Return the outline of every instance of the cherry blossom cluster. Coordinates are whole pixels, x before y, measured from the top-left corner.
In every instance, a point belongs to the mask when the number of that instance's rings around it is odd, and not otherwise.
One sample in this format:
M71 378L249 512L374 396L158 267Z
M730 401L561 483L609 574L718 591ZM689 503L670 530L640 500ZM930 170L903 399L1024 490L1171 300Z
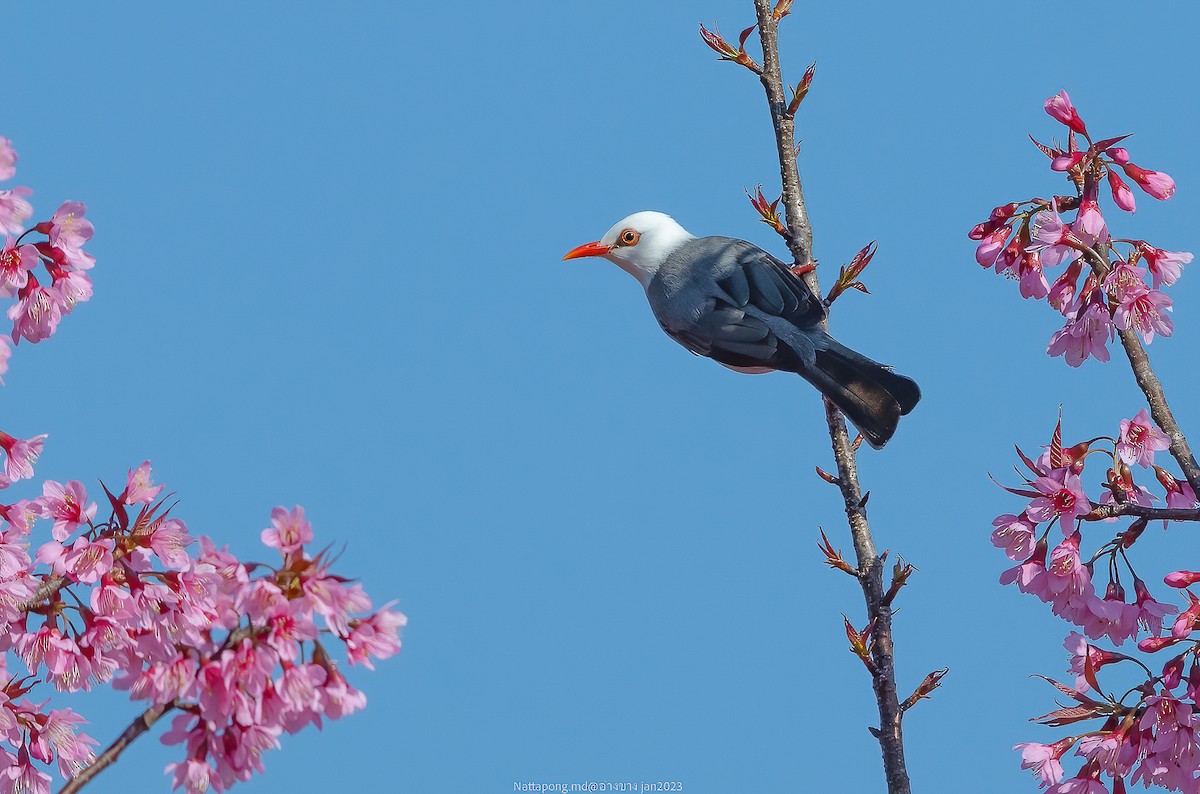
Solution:
M1196 791L1200 764L1200 721L1193 730L1191 713L1200 711L1200 635L1192 639L1193 630L1200 627L1200 599L1185 590L1189 606L1182 612L1177 606L1156 600L1130 560L1129 552L1154 517L1167 526L1169 510L1157 513L1152 508L1162 504L1195 521L1200 503L1191 486L1155 463L1156 454L1168 449L1169 441L1144 410L1121 422L1116 437L1098 437L1067 447L1061 442L1061 425L1055 428L1050 444L1036 460L1020 455L1028 471L1023 486L1006 489L1027 501L1021 513L1001 515L993 523L992 542L1018 564L1002 573L1000 580L1049 604L1054 614L1081 629L1067 637L1068 671L1077 677L1069 685L1046 679L1073 703L1038 719L1054 727L1099 720L1086 731L1051 744L1021 743L1022 767L1033 770L1043 786L1058 794L1109 791L1101 778L1108 778L1113 792L1125 791L1126 782L1159 785L1173 790ZM1122 661L1137 665L1147 674L1144 682L1118 697L1101 689L1099 669ZM1143 660L1112 649L1139 638L1138 649L1149 654L1183 643L1187 648L1164 664L1157 676ZM1089 498L1083 484L1087 462L1097 461L1105 470L1099 498ZM1200 575L1178 570L1164 578L1168 585L1182 589L1200 580ZM1102 529L1101 541L1092 553L1084 553L1084 526ZM1075 775L1066 779L1062 757L1071 749L1082 760ZM1115 532L1110 523L1125 515L1133 519ZM1147 488L1151 473L1157 487Z
M1134 329L1148 345L1155 337L1172 335L1172 300L1161 289L1174 284L1193 254L1160 249L1143 240L1112 238L1100 206L1100 182L1105 179L1116 207L1131 213L1135 210L1135 196L1122 174L1155 199L1166 200L1173 195L1176 186L1170 175L1140 167L1131 161L1129 152L1119 145L1128 135L1093 141L1065 90L1045 101L1045 112L1067 127L1067 148L1033 142L1049 158L1052 171L1065 173L1074 188L1074 194L1012 202L995 207L986 220L973 228L968 236L977 241L976 262L1018 281L1023 298L1044 299L1067 319L1063 327L1050 338L1047 354L1064 357L1069 366L1078 366L1090 356L1107 362L1114 329ZM1046 271L1066 266L1051 282ZM1073 219L1064 219L1062 212L1075 212Z
M1020 511L995 518L991 541L1016 563L999 580L1050 605L1053 614L1077 628L1065 640L1071 682L1046 679L1066 702L1036 720L1051 727L1078 726L1077 732L1053 743L1018 743L1022 766L1053 794L1122 794L1131 783L1190 792L1200 791L1200 634L1200 597L1187 588L1200 581L1200 573L1179 570L1164 576L1166 586L1182 590L1183 598L1156 598L1133 564L1130 551L1152 522L1200 521L1194 462L1158 425L1177 427L1147 361L1135 361L1136 338L1127 333L1126 349L1154 413L1144 409L1119 423L1113 436L1101 436L1065 446L1059 421L1046 448L1033 460L1017 450L1025 468L1024 482L1005 490L1026 501ZM1118 170L1155 198L1167 199L1175 192L1171 177L1133 165L1119 138L1093 142L1065 91L1046 101L1046 111L1069 128L1066 150L1037 144L1051 159L1051 169L1068 174L1077 194L998 206L970 235L979 242L977 261L1018 279L1023 297L1045 298L1068 319L1066 326L1052 337L1048 351L1076 367L1090 355L1105 362L1114 330L1135 331L1144 342L1171 334L1170 299L1159 290L1175 282L1192 255L1161 250L1144 241L1112 239L1099 208L1097 185L1106 178L1116 206L1132 213L1135 199ZM1162 452L1169 450L1191 479L1177 476L1158 463ZM1134 675L1135 686L1113 688L1114 668ZM1042 274L1042 267L1067 266L1051 285ZM1165 663L1146 656L1169 649ZM1069 757L1079 764L1070 775L1064 767ZM1069 222L1060 217L1063 210L1077 213ZM1077 135L1088 141L1086 150L1077 145ZM1155 389L1141 382L1153 378Z
M0 255L0 296L17 299L7 310L7 317L13 321L11 335L14 345L23 338L30 342L40 342L53 334L62 318L73 311L76 305L91 298L93 290L87 271L93 267L96 259L83 249L94 233L93 225L85 218L86 206L79 201L65 201L53 214L50 219L25 227L35 212L28 199L30 188L19 186L9 189L0 189L0 233L4 233L4 243ZM9 139L0 135L0 183L15 177L17 156ZM0 375L4 375L12 350L7 339L0 337Z
M206 537L194 537L152 480L149 461L129 471L123 491L115 495L102 485L108 518L97 521L98 508L80 481L43 482L41 496L0 505L0 652L0 672L9 683L0 693L0 736L14 751L0 750L0 791L49 792L50 775L37 764L57 763L62 776L69 779L94 760L95 741L75 729L84 720L68 709L54 710L25 698L36 686L70 693L109 683L138 700L179 712L163 742L184 745L183 759L167 769L188 792L221 791L262 771L262 752L279 746L280 735L353 713L365 706L365 696L346 680L333 656L339 646L350 664L373 668L373 660L396 654L405 617L388 605L375 609L361 586L333 573L327 553L310 553L314 533L301 508L275 508L261 541L279 557L275 563L244 562ZM44 437L22 440L0 433L6 484L29 477ZM29 553L37 524L47 521L50 538ZM14 656L25 669L11 670Z

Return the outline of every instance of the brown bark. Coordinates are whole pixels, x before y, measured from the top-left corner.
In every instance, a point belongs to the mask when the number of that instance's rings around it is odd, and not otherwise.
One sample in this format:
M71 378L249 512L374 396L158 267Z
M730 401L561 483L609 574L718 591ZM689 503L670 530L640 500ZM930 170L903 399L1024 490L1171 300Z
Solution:
M902 712L896 689L892 632L892 609L883 603L884 593L883 580L884 564L875 547L863 502L863 494L858 478L855 451L841 413L826 400L826 418L837 470L837 485L841 492L858 563L858 578L866 604L868 620L875 620L872 658L877 669L873 684L880 717L879 731L872 731L880 743L889 794L910 794L910 784L905 762L902 732ZM777 25L770 0L755 0L759 34L763 49L763 68L760 78L766 93L775 132L787 222L790 232L788 245L798 267L812 264L812 230L807 213L796 158L794 120L787 112L787 102L780 68ZM821 293L816 272L810 270L802 277L819 298Z

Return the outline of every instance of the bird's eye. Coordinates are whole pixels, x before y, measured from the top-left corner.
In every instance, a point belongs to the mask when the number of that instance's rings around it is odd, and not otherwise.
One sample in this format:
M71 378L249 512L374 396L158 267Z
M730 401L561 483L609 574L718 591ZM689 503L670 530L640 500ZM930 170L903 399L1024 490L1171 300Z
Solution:
M621 234L619 238L622 245L630 246L634 245L638 242L640 235L636 230L630 229L626 229Z

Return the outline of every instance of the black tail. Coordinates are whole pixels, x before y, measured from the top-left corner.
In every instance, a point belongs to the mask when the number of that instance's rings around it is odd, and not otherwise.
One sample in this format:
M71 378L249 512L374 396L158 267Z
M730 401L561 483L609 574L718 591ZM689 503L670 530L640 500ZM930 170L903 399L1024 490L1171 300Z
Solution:
M801 374L824 394L855 425L872 447L881 449L895 432L900 416L908 414L920 400L920 389L912 379L897 374L889 368L863 356L828 337L828 346L816 351L815 367Z

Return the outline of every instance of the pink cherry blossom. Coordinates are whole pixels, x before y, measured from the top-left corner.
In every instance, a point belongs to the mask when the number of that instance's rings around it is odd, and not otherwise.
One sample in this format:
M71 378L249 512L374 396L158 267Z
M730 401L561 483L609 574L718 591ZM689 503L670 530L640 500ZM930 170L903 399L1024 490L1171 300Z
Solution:
M91 222L85 219L86 204L76 201L65 201L55 212L51 219L48 234L52 245L70 255L79 251L94 234L94 228Z
M1180 639L1185 638L1192 632L1196 622L1200 617L1200 600L1189 590L1184 590L1184 594L1188 599L1189 607L1178 616L1173 625L1171 632L1172 636Z
M1196 507L1198 503L1197 497L1189 483L1185 480L1178 480L1168 472L1158 466L1154 466L1156 477L1166 490L1166 500L1168 508L1183 508L1188 509Z
M1046 794L1108 794L1107 788L1096 778L1090 775L1084 775L1082 773L1077 776L1066 780L1057 785L1047 789Z
M56 270L52 293L57 299L63 314L69 314L79 304L91 299L93 292L93 286L90 278L85 272L73 270L69 271L61 270Z
M1131 163L1126 163L1121 166L1128 177L1138 184L1144 191L1156 199L1163 200L1169 199L1175 193L1175 182L1168 174L1141 168Z
M1006 585L1016 583L1019 590L1036 596L1044 601L1049 601L1052 597L1048 588L1049 575L1046 569L1048 546L1047 541L1043 538L1036 543L1032 554L1026 561L1003 572L999 580L1002 585Z
M286 708L291 711L321 711L322 695L322 687L327 677L327 672L317 664L305 664L295 665L285 662L283 675L275 687Z
M1013 237L1010 241L1000 252L995 259L993 267L997 274L1011 277L1015 274L1015 270L1024 252L1024 244L1020 235Z
M271 516L272 527L263 530L261 534L262 542L267 546L278 549L285 554L299 550L303 544L311 542L313 538L311 526L305 518L303 507L297 506L290 511L280 507L273 508Z
M10 179L15 175L16 171L15 166L18 160L18 157L9 138L0 135L0 181Z
M407 618L403 613L389 609L394 604L388 604L364 620L355 620L350 622L350 632L346 639L348 658L351 664L361 663L370 669L375 669L370 657L387 658L399 652L401 645L398 634L400 628L406 626Z
M982 267L989 268L994 265L1000 252L1005 249L1009 238L1012 233L1012 228L1008 226L1002 226L984 237L978 246L976 252L976 260Z
M1078 367L1089 357L1093 357L1102 362L1108 361L1110 356L1107 346L1113 335L1113 324L1106 307L1102 302L1094 301L1089 303L1081 313L1070 315L1064 327L1052 335L1047 346L1047 354L1053 357L1062 355L1069 366Z
M1143 408L1131 419L1122 419L1120 423L1120 432L1116 449L1119 456L1128 465L1136 464L1149 468L1153 463L1155 453L1170 448L1170 439L1151 421L1147 408Z
M1104 281L1104 287L1108 294L1116 300L1120 301L1146 293L1149 289L1145 283L1146 270L1132 265L1123 260L1118 259Z
M46 434L42 434L26 440L15 438L5 433L0 430L0 447L6 452L5 467L4 472L11 481L33 478L33 468L42 451Z
M62 542L82 524L90 522L98 511L95 503L88 504L86 490L81 482L73 480L64 485L52 480L47 480L43 485L43 496L36 501L42 516L52 519L54 523L52 533L55 540Z
M1079 477L1067 469L1055 469L1035 480L1033 487L1042 495L1033 499L1026 511L1030 519L1038 523L1048 521L1057 516L1064 534L1071 534L1076 518L1091 511L1092 506L1083 490Z
M29 272L36 268L40 262L36 248L29 244L17 245L12 238L8 237L3 248L0 252L0 294L7 294L14 293L26 285L28 279Z
M40 515L40 507L35 500L23 499L6 506L0 504L0 517L9 523L11 527L21 535L25 536L29 535L36 521Z
M1034 547L1036 534L1034 525L1024 515L1016 516L1006 514L998 517L992 522L995 529L990 537L994 546L1004 549L1007 556L1014 560L1024 560L1028 558Z
M1038 213L1031 226L1031 243L1028 249L1039 253L1043 267L1052 268L1079 257L1080 251L1072 243L1078 244L1072 235L1070 227L1063 223L1055 204L1049 209Z
M1091 246L1107 243L1110 236L1104 219L1099 207L1097 187L1094 181L1089 175L1085 181L1084 192L1080 202L1080 206L1075 220L1071 225L1072 231L1077 238L1085 244Z
M10 190L0 190L0 230L6 234L19 235L24 231L24 223L33 215L33 206L24 198L32 193L28 188L18 187Z
M1164 618L1178 612L1178 608L1172 605L1161 603L1152 598L1142 579L1135 579L1134 583L1136 599L1135 603L1139 610L1139 620L1144 630L1153 635L1160 634Z
M1040 256L1036 251L1022 251L1022 255L1017 265L1017 275L1019 282L1019 290L1022 297L1026 299L1040 299L1046 297L1050 288L1042 269Z
M1156 334L1168 338L1173 332L1173 323L1168 313L1172 310L1172 299L1158 290L1151 290L1144 293L1128 295L1122 300L1113 316L1114 325L1122 330L1135 329L1145 343L1150 344Z
M128 470L127 485L122 497L123 502L127 505L142 504L149 505L156 499L163 488L163 484L153 485L151 463L147 459L135 469Z
M1055 281L1051 286L1047 299L1051 306L1064 315L1068 314L1078 288L1078 281L1082 271L1082 263L1081 259L1076 259Z
M1183 265L1189 264L1193 259L1193 254L1189 252L1175 252L1159 249L1142 241L1137 246L1148 266L1152 275L1154 289L1174 284L1181 275Z
M1062 644L1068 652L1068 672L1077 674L1076 687L1077 691L1084 692L1090 687L1085 678L1085 670L1086 660L1090 658L1093 670L1097 670L1105 665L1119 661L1122 657L1090 645L1086 637L1078 632L1071 632Z
M159 523L150 536L148 541L151 549L167 568L180 571L188 569L192 564L185 548L195 542L187 533L187 528L183 521L173 518L168 518Z
M1068 607L1068 603L1072 596L1086 596L1094 594L1090 572L1083 564L1079 553L1080 533L1074 532L1051 551L1046 571L1050 574L1047 585L1052 600L1060 612Z
M1086 135L1086 127L1072 103L1066 91L1062 90L1056 95L1046 100L1044 106L1047 113L1057 120L1068 126L1074 132Z
M10 337L17 343L23 337L34 344L49 337L55 332L62 316L62 308L61 297L51 288L42 287L36 278L30 273L26 287L19 293L19 300L8 308L7 317L15 323Z
M173 774L172 788L177 789L182 786L188 794L206 794L210 789L217 792L223 791L225 786L216 775L214 769L201 758L190 758L181 763L172 763L167 766L166 773Z
M7 794L49 794L51 779L49 775L33 766L26 746L22 745L17 757L17 763L0 772L0 790ZM7 781L3 781L3 777L7 777Z
M28 570L33 565L28 553L28 544L21 541L21 534L14 530L0 534L0 579L10 579Z
M350 685L338 671L336 667L331 665L329 673L329 679L325 687L325 715L332 719L339 719L364 708L366 704L366 698L364 694Z
M370 608L371 603L359 584L344 585L341 581L322 570L302 577L301 583L303 591L311 603L314 610L323 617L328 627L339 637L345 638L349 631L349 621L352 613Z
M8 369L8 362L12 353L12 348L7 338L0 336L0 376L6 373ZM0 385L4 385L3 377L0 378Z
M98 745L97 741L86 734L77 732L76 726L87 723L84 719L70 709L55 709L48 713L44 724L32 734L31 748L42 745L41 753L34 753L40 759L49 762L51 755L56 755L63 778L74 777L95 758L92 748Z
M65 555L64 566L74 580L86 584L95 584L101 577L112 569L114 563L113 556L114 542L110 537L91 542L80 536Z
M1021 750L1022 754L1021 768L1031 770L1035 776L1039 778L1039 785L1044 787L1056 784L1063 779L1064 772L1059 760L1073 742L1061 741L1051 745L1032 743L1014 745L1013 750Z

